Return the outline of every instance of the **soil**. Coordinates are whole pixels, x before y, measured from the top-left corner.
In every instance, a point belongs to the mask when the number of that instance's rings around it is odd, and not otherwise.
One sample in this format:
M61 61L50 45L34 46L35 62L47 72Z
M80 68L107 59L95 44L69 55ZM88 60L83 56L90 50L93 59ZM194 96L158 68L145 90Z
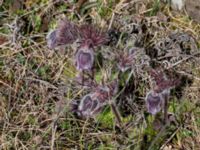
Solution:
M200 23L200 0L186 0L185 4L186 8L186 11L191 18L196 21Z

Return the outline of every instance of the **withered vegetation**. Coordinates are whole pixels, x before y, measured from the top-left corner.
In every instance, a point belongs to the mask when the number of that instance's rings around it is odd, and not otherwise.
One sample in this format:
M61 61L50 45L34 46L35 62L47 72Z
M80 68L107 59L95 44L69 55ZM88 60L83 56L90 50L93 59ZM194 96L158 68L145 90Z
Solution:
M200 25L187 16L184 12L175 12L159 1L147 0L140 0L136 1L126 0L117 1L105 0L88 1L82 0L77 1L55 0L45 1L22 0L20 1L3 1L0 7L0 128L0 149L93 149L139 149L143 150L162 149L166 150L183 149L200 149L200 104L199 100L200 94Z

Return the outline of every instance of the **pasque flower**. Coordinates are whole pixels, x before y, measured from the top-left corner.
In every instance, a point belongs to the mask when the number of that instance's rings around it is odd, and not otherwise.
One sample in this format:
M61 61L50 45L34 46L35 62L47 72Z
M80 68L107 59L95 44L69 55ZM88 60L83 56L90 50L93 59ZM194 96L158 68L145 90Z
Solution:
M86 70L91 70L93 66L94 62L94 52L93 47L91 43L91 41L87 41L81 45L78 49L76 55L75 53L76 68L81 71Z
M57 29L56 29L52 31L48 34L46 40L47 38L47 46L52 49L58 46L62 45L71 44L78 39L79 36L78 31L78 26L67 20L61 20L58 25Z
M170 91L171 90L167 89L163 91L159 93L158 93L153 90L148 93L147 92L146 100L146 104L148 112L152 114L153 115L154 115L159 112L160 112L163 107L164 109L165 100L167 100L166 98L169 96L170 92Z
M89 94L87 95L82 98L78 107L78 115L82 117L90 117L94 115L100 111L101 111L102 107L100 107L99 102L97 99L96 100L94 94Z
M86 70L91 70L93 66L94 62L94 48L97 46L99 46L107 42L108 38L107 38L106 34L102 33L98 30L93 27L95 26L89 25L81 25L83 26L79 27L79 32L81 41L80 42L80 46L77 51L76 56L76 65L77 69L81 71Z
M163 71L155 70L151 70L150 73L151 76L155 82L155 84L152 90L148 93L147 94L145 99L146 101L146 105L149 113L153 114L154 115L163 109L164 109L165 105L167 105L167 102L170 95L170 89L177 85L179 82L179 80L175 79L168 79L164 73Z
M80 42L80 46L79 46L75 55L75 60L77 69L81 71L87 70L91 70L93 66L94 62L94 48L108 42L108 35L95 28L93 25L84 25L78 26L68 20L63 20L61 21L60 21L57 28L49 33L47 36L47 43L48 47L52 49L58 46L62 45L71 44L77 40Z
M114 81L106 85L99 85L94 89L92 90L94 91L86 95L81 99L79 104L78 105L77 101L72 101L71 104L71 111L75 113L79 116L83 118L92 117L93 117L97 114L101 112L105 105L107 105L112 96L114 96L114 94L116 94L118 86L118 83L115 79Z

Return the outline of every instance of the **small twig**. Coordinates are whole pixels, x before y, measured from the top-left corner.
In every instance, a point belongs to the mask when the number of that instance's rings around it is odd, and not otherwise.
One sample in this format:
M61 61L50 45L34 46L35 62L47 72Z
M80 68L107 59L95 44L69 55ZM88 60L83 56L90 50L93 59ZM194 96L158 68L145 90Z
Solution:
M29 80L30 80L38 82L40 82L40 83L45 85L54 89L59 89L57 87L50 83L46 81L39 79L37 79L28 77L24 79Z
M160 150L163 150L164 148L167 144L168 143L169 143L179 130L179 128L177 128L174 132L167 140L161 147Z
M8 84L0 80L0 84L2 84L10 89L15 92L16 92L15 89Z
M84 123L84 126L82 128L82 133L80 137L80 143L82 143L83 138L86 127L87 123L89 119L90 118L87 118ZM84 148L82 147L81 147L81 150Z
M168 125L169 124L165 124L161 129L160 131L151 143L148 149L148 150L152 150L152 148L160 137L165 131Z
M191 78L193 78L199 81L200 81L200 78L197 77L193 75L183 71L177 71L177 73L185 75Z
M55 125L55 121L52 125L52 132L51 145L51 150L54 150L55 136L57 129L57 125Z
M109 30L112 28L113 20L114 22L115 12L113 12L112 15L110 23L108 29Z

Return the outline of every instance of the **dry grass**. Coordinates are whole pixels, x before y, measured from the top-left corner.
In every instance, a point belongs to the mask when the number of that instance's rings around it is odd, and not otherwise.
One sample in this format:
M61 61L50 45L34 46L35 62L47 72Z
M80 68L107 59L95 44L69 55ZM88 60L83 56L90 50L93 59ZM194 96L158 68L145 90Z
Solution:
M123 32L128 32L131 24L130 18L136 18L137 15L144 16L152 22L157 20L149 15L156 15L156 13L162 11L171 20L165 25L165 30L157 31L152 31L154 34L153 40L156 40L171 31L177 30L187 32L193 35L200 46L200 25L195 23L186 16L181 14L172 12L167 6L161 6L159 10L158 4L151 1L130 1L124 0L119 2L106 0L83 3L79 10L74 9L76 4L72 2L61 2L35 1L25 1L24 5L16 2L12 5L6 0L1 7L0 20L0 149L90 149L162 149L166 150L179 149L195 150L200 149L200 104L199 100L200 94L200 61L198 55L188 59L187 61L181 61L175 66L171 65L181 74L192 80L192 83L186 83L182 91L182 96L177 98L175 89L172 93L169 110L173 115L174 121L156 130L153 125L154 117L149 115L146 111L144 103L144 94L149 90L149 86L143 80L137 89L140 101L134 101L134 94L125 94L120 98L127 99L131 104L124 110L129 110L129 114L125 114L122 121L126 134L122 133L109 106L102 113L94 119L80 120L73 116L69 109L69 102L74 99L78 99L88 92L74 84L74 78L77 72L74 66L73 56L75 52L73 45L53 51L47 48L45 38L47 33L50 29L55 28L57 20L64 15L79 24L86 22L88 20L106 29L118 28ZM95 77L97 81L108 80L116 75L112 72L113 66L112 61L108 61L100 66ZM99 50L103 53L104 58L113 58L114 54L124 47L121 37L122 41L118 40L117 45L104 47Z

